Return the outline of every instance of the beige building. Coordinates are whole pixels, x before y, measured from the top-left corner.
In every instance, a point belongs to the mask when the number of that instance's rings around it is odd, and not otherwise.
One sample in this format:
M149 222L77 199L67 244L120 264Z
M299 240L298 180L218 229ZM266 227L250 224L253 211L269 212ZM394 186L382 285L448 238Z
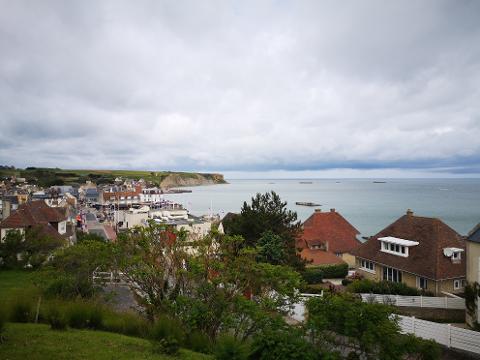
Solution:
M365 277L376 281L384 280L404 283L409 286L433 293L438 296L448 294L464 292L466 274L465 241L457 232L438 219L416 216L409 210L406 214L371 238L352 252L356 258L356 267L359 273Z
M466 245L466 275L467 283L477 289L479 288L480 280L480 224L478 224L469 234L467 238ZM474 311L470 313L467 310L466 319L468 324L473 327L475 323L480 324L480 310L479 312L480 299L477 294L475 301Z

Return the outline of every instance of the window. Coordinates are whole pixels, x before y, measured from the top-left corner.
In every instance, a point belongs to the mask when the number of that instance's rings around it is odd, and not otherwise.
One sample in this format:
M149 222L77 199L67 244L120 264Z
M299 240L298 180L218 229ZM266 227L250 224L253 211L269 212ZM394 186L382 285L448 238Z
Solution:
M398 270L393 268L385 267L383 269L383 280L385 280L395 282L402 282L402 275L401 271Z
M360 265L361 263L361 269L370 272L375 272L375 266L373 262L366 260L361 260Z
M419 289L423 289L423 290L427 289L428 285L428 282L426 278L421 277L417 277L417 286Z
M454 252L452 256L452 259L459 260L461 259L461 252Z
M384 252L388 253L405 257L408 257L408 250L407 246L399 244L384 242L382 242L381 251Z
M458 290L464 287L462 285L463 283L463 281L458 279L456 280L454 280L454 290Z

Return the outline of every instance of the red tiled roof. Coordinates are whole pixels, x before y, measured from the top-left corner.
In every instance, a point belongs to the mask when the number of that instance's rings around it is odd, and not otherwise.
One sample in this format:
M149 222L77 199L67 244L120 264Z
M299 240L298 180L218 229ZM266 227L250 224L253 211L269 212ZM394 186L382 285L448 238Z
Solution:
M308 266L315 266L335 264L343 264L345 263L342 258L339 257L329 251L320 250L316 249L311 249L305 248L300 252L300 256L304 259L312 262L305 265Z
M66 220L66 216L63 209L49 207L44 201L40 200L20 205L16 211L0 223L0 228L22 228L39 224L45 224L59 222Z
M465 261L465 252L461 256L461 261L458 263L453 263L450 258L444 256L443 249L447 247L453 247L465 249L465 240L454 230L440 220L433 218L415 216L409 211L406 216L404 215L354 250L352 254L357 257L369 260L428 278L438 280L459 277L464 277L466 273ZM381 242L377 238L390 236L419 242L419 245L413 246L409 248L409 257L403 257L387 253L380 251Z
M134 191L121 191L107 192L103 192L103 197L104 201L119 200L120 200L123 196L125 201L126 200L128 196L132 197L138 197L139 195L142 191L142 187L140 186L136 186Z
M339 213L333 209L329 212L316 211L303 223L303 233L297 243L298 248L304 248L310 246L328 243L328 251L335 253L342 253L349 252L361 244L356 237L360 232L352 225Z

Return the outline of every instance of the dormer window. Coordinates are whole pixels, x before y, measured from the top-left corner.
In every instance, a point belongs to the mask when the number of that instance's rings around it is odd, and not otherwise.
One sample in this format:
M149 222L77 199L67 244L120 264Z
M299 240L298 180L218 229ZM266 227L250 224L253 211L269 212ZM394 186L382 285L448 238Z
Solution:
M419 244L418 242L394 237L383 237L377 239L381 242L381 246L380 250L383 252L404 257L408 257L409 253L409 247L415 246Z
M443 251L444 256L449 257L450 257L452 262L455 263L460 263L461 261L461 253L465 250L460 248L448 247L450 248L444 248Z

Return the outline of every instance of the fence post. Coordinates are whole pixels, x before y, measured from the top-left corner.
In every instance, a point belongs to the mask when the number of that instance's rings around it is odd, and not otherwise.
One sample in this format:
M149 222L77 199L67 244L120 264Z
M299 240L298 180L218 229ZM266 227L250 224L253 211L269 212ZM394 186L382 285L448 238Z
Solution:
M395 305L398 306L400 305L398 305L399 303L399 296L397 293L395 300Z
M448 299L449 298L445 297L444 296L445 308L448 309Z
M420 307L423 308L423 297L424 296L420 295Z
M450 349L451 345L451 324L447 324L448 336L448 345L447 345Z

